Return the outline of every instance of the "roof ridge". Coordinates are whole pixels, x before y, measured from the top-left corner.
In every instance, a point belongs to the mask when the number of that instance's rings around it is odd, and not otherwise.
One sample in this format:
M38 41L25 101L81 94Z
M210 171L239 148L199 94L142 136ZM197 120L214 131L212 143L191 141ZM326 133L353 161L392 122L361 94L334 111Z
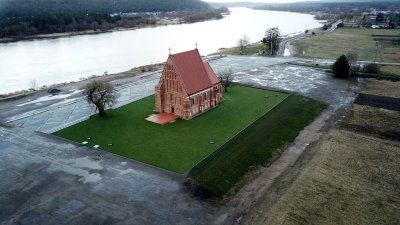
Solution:
M200 54L198 50L199 49L195 49L197 52L199 56L202 63L202 67L205 73L206 75L207 73L207 77L209 81L210 85L212 85L212 82L208 75L208 73L204 65L205 61L202 60L204 59L202 59Z

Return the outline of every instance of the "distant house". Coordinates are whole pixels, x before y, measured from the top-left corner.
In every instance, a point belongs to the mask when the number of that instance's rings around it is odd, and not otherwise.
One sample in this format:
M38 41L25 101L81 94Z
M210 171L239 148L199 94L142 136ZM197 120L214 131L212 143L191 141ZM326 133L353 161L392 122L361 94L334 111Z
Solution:
M219 80L208 62L203 62L198 50L193 50L171 55L170 55L165 65L159 82L155 88L155 108L158 113L169 113L174 114L184 119L190 119L212 108L217 107L220 102L223 98L223 92L221 84Z

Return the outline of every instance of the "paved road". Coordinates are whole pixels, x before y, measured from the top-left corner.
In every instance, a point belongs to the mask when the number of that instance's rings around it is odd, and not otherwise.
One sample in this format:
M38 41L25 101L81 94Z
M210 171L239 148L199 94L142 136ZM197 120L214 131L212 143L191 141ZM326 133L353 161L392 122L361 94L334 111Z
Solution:
M6 119L6 122L33 130L40 131L46 133L51 133L85 120L91 115L95 114L95 108L89 106L83 97L78 97L76 98L70 99L42 108L19 115L15 115ZM118 88L118 102L112 107L116 108L127 104L150 95L154 94L154 87L158 82L161 73L155 73L143 80L140 80L135 82ZM40 104L41 102L31 101L34 103L25 103L28 104Z
M208 224L217 210L213 204L197 199L187 192L182 182L183 177L163 170L154 168L101 150L95 150L35 131L36 129L43 130L51 124L50 128L67 123L87 116L84 112L89 112L84 106L84 101L72 102L61 99L57 104L57 109L47 110L55 106L44 103L44 112L40 113L40 102L33 103L37 114L27 116L29 112L23 114L26 118L18 119L22 115L13 115L7 118L17 119L9 124L20 124L23 128L18 127L12 128L0 124L0 224L203 224ZM354 99L359 83L354 80L339 80L329 77L324 71L305 67L285 64L297 59L293 58L280 58L229 56L211 62L212 67L217 71L231 68L236 76L235 81L242 83L299 93L328 103L335 107L347 107ZM152 93L152 88L157 80L149 76L141 83L133 83L121 88L121 105ZM3 107L3 115L11 115L12 108Z
M0 224L15 224L24 225L39 224L43 225L64 224L86 225L105 224L146 224L150 225L171 224L209 224L208 219L214 212L215 206L204 201L197 199L187 192L182 183L184 177L154 168L99 150L95 150L75 144L47 135L21 128L8 128L0 126Z

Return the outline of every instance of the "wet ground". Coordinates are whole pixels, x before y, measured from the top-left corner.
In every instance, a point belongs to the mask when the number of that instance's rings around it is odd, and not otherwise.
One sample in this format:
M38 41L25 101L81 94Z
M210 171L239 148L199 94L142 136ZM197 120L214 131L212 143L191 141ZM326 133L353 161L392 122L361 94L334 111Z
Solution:
M354 101L356 94L363 83L363 80L344 80L331 78L330 74L321 69L317 69L301 66L288 65L286 62L303 61L298 59L292 58L233 57L227 57L211 62L212 67L223 70L231 68L235 74L234 82L242 83L295 93L325 102L337 108L347 106ZM329 65L329 61L324 60L320 60L315 62L317 62Z
M50 132L84 119L94 112L75 89L68 93L76 93L63 98L36 99L31 97L12 102L0 103L1 122L9 122L0 126L0 224L207 224L217 208L214 205L195 198L186 191L182 185L183 177L175 174L99 150L90 149L34 130ZM284 64L298 59L290 58L241 57L229 56L210 62L216 72L229 68L236 74L235 81L246 84L297 93L327 102L336 108L346 107L350 105L360 84L357 80L335 80L322 70ZM155 73L117 88L120 94L119 105L125 104L153 93L153 88L161 73ZM7 127L15 124L15 128Z
M182 176L157 169L105 152L70 143L61 139L19 128L0 128L0 224L167 224L207 224L207 219L214 211L215 207L207 202L200 201L184 191Z

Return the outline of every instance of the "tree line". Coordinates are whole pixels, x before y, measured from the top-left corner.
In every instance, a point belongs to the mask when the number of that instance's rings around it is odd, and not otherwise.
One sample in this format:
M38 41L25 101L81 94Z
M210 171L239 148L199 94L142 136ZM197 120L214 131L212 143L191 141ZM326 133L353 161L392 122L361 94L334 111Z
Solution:
M364 1L360 2L357 2L353 1L331 2L324 2L320 1L312 2L300 2L283 4L269 4L259 5L252 8L258 9L283 11L306 12L324 11L331 12L351 12L355 9L360 10L368 10L372 8L383 11L390 10L400 10L400 1L396 0L371 1L369 2Z
M157 17L181 18L183 22L191 23L211 19L218 19L222 18L222 13L227 12L227 8L219 9L214 9L209 7L206 3L196 0L148 0L144 1L140 0L119 0L117 4L111 0L39 0L0 0L0 38L21 38L27 36L43 34L86 31L90 30L97 31L103 31L118 27L119 28L132 28L157 24Z
M88 30L105 30L110 29L120 24L127 24L134 26L141 24L153 24L156 22L147 16L140 15L133 18L123 20L120 16L112 16L105 14L91 14L81 15L63 14L51 15L47 14L33 17L19 17L0 20L0 38L11 37L19 37L42 34L68 32L76 32Z
M209 5L199 0L117 0L41 0L0 0L0 17L6 18L15 17L26 17L37 16L47 14L53 15L58 14L105 14L122 13L145 12L164 12L188 10L203 10L210 9Z

